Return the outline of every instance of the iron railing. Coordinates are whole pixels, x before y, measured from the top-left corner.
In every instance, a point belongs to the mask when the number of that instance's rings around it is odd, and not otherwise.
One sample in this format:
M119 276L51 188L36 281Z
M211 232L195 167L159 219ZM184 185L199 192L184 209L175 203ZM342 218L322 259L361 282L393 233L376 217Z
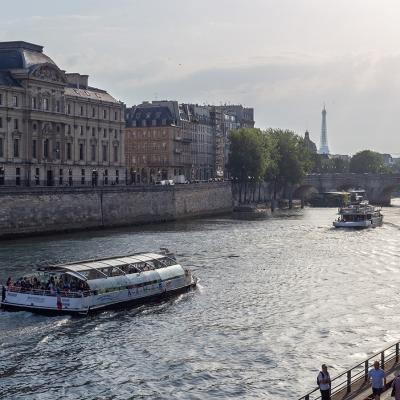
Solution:
M340 394L342 399L347 394L353 393L363 389L363 390L367 388L368 376L369 369L374 364L370 362L379 359L381 368L385 370L386 374L395 366L399 363L400 349L400 341L379 352L334 378L331 382L331 396L333 400L335 395ZM298 400L317 400L322 398L318 387L300 398Z

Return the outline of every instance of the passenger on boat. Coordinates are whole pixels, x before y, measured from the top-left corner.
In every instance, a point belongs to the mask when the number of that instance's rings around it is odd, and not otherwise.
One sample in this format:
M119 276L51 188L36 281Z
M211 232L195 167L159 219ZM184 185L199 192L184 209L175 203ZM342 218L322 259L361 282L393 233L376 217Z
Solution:
M331 390L331 381L329 373L325 364L323 364L321 368L322 368L317 377L317 383L320 389L321 395L321 400L330 400L331 398L330 394Z

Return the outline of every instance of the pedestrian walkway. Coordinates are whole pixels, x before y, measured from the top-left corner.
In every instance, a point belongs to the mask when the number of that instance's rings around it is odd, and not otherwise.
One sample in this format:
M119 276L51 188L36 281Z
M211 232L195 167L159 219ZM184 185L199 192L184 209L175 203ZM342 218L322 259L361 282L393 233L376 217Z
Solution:
M372 399L372 390L368 380L368 372L373 366L375 360L379 361L386 374L387 383L389 388L395 376L400 373L400 341L392 345L338 376L332 379L331 389L332 391L331 400L363 400ZM317 388L302 397L298 400L320 400L320 390ZM391 399L391 389L387 389L381 397L381 400Z

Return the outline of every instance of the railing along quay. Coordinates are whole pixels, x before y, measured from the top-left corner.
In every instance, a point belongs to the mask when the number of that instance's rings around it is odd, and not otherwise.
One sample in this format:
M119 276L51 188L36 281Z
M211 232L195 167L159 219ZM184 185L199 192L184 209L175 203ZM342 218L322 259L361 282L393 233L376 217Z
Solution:
M359 394L364 390L370 388L368 376L369 369L373 367L373 362L377 360L380 361L381 367L385 371L385 375L393 371L399 362L400 357L400 341L379 352L334 378L331 382L331 400L349 399L355 395ZM321 399L320 388L316 388L297 400L316 400Z

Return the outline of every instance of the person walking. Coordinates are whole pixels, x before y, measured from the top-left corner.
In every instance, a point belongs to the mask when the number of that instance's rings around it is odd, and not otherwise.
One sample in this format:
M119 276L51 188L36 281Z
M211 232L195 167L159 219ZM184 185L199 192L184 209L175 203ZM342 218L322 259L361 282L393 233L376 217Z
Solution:
M317 377L317 383L319 387L321 394L321 400L330 400L331 398L330 394L331 390L331 381L329 373L325 364L324 363L321 367L322 369L319 373Z
M394 380L393 380L392 384L392 388L394 392L394 394L395 400L400 400L400 373L399 376L398 374Z
M380 368L380 364L378 360L374 362L374 367L369 371L368 375L370 383L372 383L372 389L373 395L375 400L380 400L380 396L383 391L385 386L386 386L386 381L385 372Z

